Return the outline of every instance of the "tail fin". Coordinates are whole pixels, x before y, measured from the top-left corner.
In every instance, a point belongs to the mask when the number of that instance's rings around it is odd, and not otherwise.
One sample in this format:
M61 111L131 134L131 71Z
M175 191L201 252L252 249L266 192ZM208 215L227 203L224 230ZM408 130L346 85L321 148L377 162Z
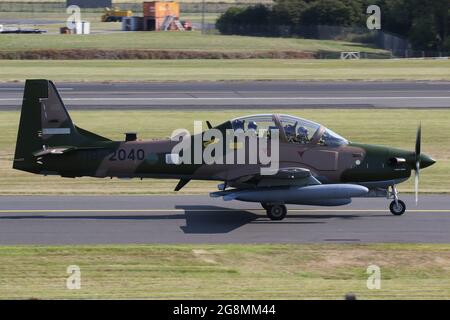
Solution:
M67 111L55 86L51 81L45 80L27 80L25 86L15 153L13 168L26 171L35 172L39 170L33 153L51 146L88 146L93 143L100 141L110 141L107 139L79 128L74 125Z

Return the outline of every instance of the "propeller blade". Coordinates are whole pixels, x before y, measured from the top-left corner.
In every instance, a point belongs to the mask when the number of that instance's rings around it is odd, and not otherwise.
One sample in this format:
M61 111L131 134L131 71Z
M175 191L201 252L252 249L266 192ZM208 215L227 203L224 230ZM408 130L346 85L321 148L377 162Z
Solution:
M420 172L419 174L420 169L420 165L421 145L421 122L418 127L416 135L415 156L415 199L416 207L418 204L419 182Z
M418 161L416 161L415 179L415 200L416 206L418 205L418 201L419 185L419 178L420 162Z
M416 161L419 161L421 150L421 124L419 124L419 126L417 130L416 139L415 151Z

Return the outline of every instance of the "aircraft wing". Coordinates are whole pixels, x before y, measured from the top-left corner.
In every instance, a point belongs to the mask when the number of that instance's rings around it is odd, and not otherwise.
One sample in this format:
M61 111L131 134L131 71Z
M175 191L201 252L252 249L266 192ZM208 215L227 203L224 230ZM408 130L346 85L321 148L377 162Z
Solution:
M232 187L231 189L210 193L210 197L223 197L224 201L236 200L265 203L284 203L314 205L323 205L330 206L347 204L351 202L351 198L365 195L369 191L366 187L358 185L341 183L339 184L322 184L311 174L310 170L303 168L283 168L278 170L272 175L257 175L241 177L234 181L228 181L227 186Z
M255 183L255 187L266 187L289 186L297 186L314 185L321 184L317 179L313 177L310 170L305 168L295 167L291 167L287 168L283 168L276 170L270 175L257 175L252 178Z
M288 186L297 186L310 185L321 184L317 179L313 177L310 170L305 168L295 167L289 167L287 168L282 168L275 170L269 174L262 175L260 174L245 176L238 178L229 185L234 185L239 188L239 184L243 183L247 184L245 187L248 187L248 184L252 184L253 186L258 187Z
M311 176L311 172L309 169L297 167L286 167L288 168L284 168L276 169L271 172L269 170L268 174L264 175L258 175L261 177L272 177L282 179L292 179L305 178Z
M293 186L299 187L315 185L320 185L321 183L314 177L312 175L309 169L297 167L290 167L288 168L282 168L274 171L273 174L267 175L263 175L259 174L242 176L232 181L227 181L227 186L234 187L234 191L238 190L256 188L286 187ZM218 197L226 195L231 191L227 190L228 191L220 191L211 193L211 197Z

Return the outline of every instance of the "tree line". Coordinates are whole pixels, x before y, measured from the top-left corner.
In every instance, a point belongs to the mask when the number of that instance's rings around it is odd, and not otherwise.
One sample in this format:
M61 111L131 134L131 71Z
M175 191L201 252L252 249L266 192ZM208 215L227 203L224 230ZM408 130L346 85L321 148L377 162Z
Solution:
M265 28L272 26L286 26L295 28L300 26L323 25L366 28L367 15L366 10L369 5L378 5L381 10L381 30L396 34L409 40L413 48L417 50L444 51L450 51L450 0L320 0L274 0L274 5L264 5L260 4L246 7L231 7L217 19L216 26L222 34L245 34L245 28L238 28L242 26L249 26Z

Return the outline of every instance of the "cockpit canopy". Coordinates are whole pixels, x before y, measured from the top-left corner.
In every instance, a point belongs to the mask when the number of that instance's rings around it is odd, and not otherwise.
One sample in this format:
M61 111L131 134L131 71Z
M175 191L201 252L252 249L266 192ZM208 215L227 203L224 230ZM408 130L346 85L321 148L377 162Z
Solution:
M252 130L258 133L261 128L266 132L270 132L271 129L278 129L281 139L289 143L306 144L316 144L328 146L338 146L348 144L347 140L326 127L312 121L288 115L278 114L261 114L257 115L253 115L236 118L231 120L231 125L234 130L240 129L245 131Z

